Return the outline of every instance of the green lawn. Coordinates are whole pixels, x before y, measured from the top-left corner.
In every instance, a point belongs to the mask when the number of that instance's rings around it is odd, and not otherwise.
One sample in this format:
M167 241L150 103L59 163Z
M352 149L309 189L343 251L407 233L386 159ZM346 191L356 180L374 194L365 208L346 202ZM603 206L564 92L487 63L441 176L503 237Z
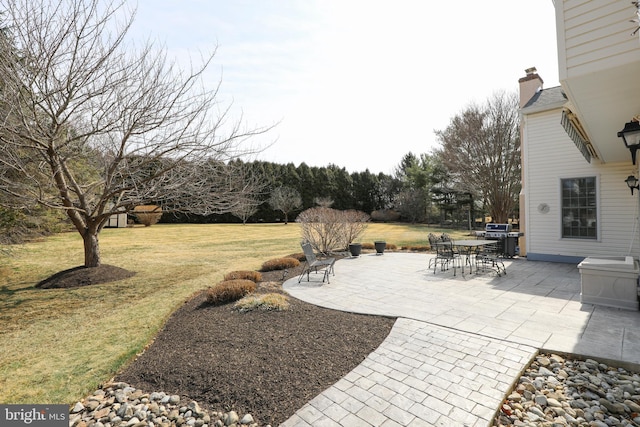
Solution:
M33 287L37 282L59 271L80 265L83 261L82 241L77 233L64 233L35 242L11 248L11 255L0 254L0 403L71 403L80 399L108 380L148 344L172 312L193 293L216 283L229 271L245 269L257 270L265 260L301 251L299 244L301 236L298 224L159 225L121 229L106 229L101 233L100 242L103 263L114 265L136 272L134 277L118 282L73 289L43 290ZM385 240L398 246L427 244L427 233L440 231L421 225L387 224L370 224L360 242ZM465 233L451 233L457 238Z

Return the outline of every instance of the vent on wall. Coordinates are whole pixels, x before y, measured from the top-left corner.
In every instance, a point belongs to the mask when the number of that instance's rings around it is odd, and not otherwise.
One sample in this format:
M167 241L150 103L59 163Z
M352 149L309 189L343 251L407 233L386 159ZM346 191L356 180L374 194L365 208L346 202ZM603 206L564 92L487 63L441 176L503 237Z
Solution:
M561 124L578 149L588 162L591 162L592 158L598 158L597 153L588 139L586 134L576 115L572 111L565 107L562 112Z

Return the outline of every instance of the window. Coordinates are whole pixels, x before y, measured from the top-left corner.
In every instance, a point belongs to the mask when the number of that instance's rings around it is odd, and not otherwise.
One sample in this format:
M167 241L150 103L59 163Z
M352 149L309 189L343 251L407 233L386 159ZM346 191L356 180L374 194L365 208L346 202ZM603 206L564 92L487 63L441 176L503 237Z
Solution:
M597 239L596 182L596 177L561 179L562 193L562 238Z

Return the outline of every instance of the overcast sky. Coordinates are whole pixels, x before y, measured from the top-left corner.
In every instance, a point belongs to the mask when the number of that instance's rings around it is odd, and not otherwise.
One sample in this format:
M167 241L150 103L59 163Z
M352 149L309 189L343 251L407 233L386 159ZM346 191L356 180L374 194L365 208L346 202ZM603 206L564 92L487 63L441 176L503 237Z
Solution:
M365 171L391 173L406 153L429 153L438 143L433 130L444 130L452 117L472 102L482 103L497 90L517 91L517 81L528 67L536 66L547 88L558 85L557 56L554 7L551 0L469 0L447 1L412 0L138 0L135 23L131 35L137 38L156 40L166 45L169 55L188 67L189 56L197 61L202 53L218 50L206 80L212 85L221 80L220 101L225 105L231 103L234 116L242 113L247 126L264 126L279 122L275 129L254 142L263 145L275 142L257 157L265 161L323 166L333 163L352 172Z

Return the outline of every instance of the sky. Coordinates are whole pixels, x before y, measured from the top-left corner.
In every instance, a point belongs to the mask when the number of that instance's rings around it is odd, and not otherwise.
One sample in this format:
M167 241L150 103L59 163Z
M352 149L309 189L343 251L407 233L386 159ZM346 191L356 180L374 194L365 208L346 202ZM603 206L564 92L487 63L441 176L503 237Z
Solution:
M199 62L202 54L216 53L205 77L205 84L214 86L220 83L220 106L229 107L234 120L241 119L248 128L276 125L271 131L253 140L251 144L265 148L255 158L265 161L322 167L333 164L353 172L391 173L407 153L429 153L440 145L433 131L445 129L453 117L473 102L482 104L497 91L517 92L519 78L525 75L525 69L535 65L547 88L559 85L554 6L552 0L469 0L447 1L418 0L133 0L130 5L138 8L130 36L159 43L182 68L188 69L191 61Z

